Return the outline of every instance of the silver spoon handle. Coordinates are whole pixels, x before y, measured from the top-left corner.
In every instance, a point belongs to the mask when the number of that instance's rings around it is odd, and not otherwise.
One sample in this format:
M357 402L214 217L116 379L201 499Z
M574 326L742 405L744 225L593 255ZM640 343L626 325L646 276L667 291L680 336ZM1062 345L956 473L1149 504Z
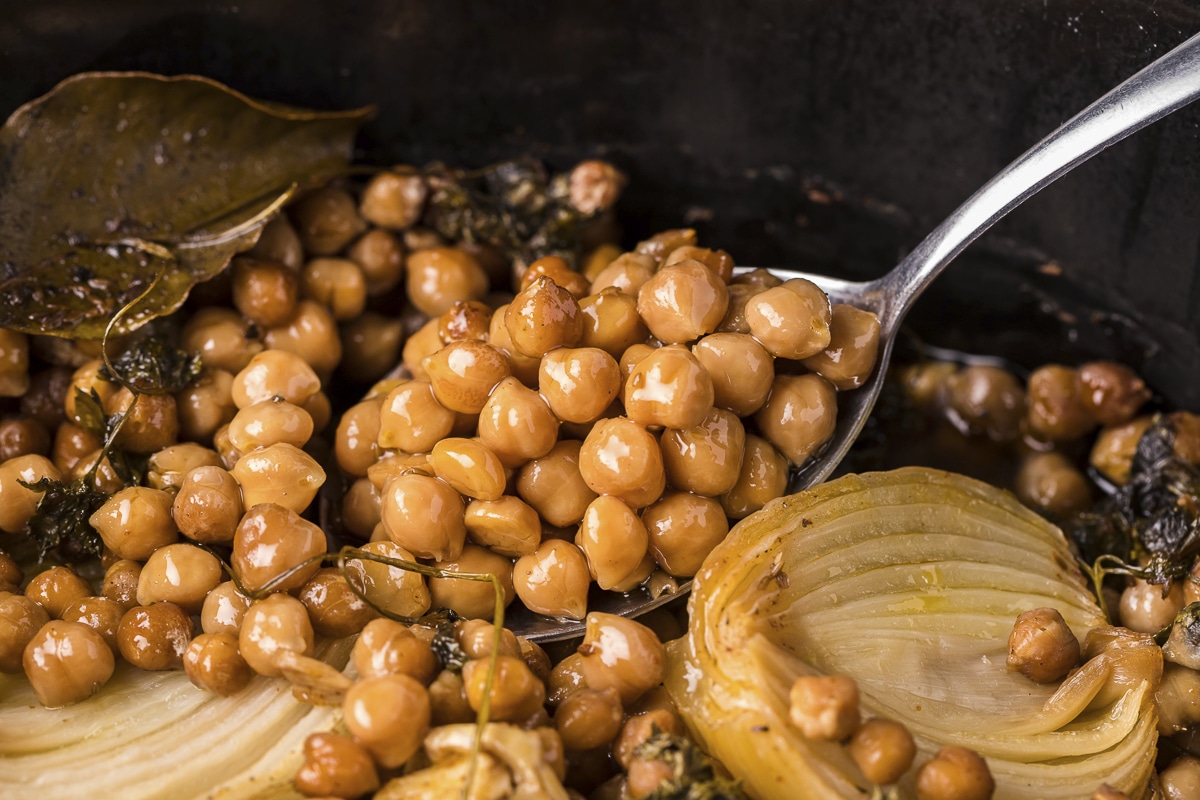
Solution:
M881 292L881 317L885 330L892 330L899 323L912 302L958 254L996 222L1035 193L1098 152L1200 97L1200 34L1197 34L1111 90L1013 161L960 206L887 275L875 282L872 288Z

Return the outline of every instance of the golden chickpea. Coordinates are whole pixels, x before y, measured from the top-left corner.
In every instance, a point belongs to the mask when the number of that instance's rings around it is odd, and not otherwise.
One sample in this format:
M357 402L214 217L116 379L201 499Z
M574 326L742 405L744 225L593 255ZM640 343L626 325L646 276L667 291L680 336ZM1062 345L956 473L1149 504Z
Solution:
M349 737L333 733L313 733L308 736L304 744L304 760L294 779L294 785L297 791L308 797L327 797L352 798L372 793L379 788L380 782L374 762L366 748Z
M89 522L100 535L106 547L122 559L145 560L158 548L177 542L179 534L171 514L174 497L168 492L144 487L129 487L113 495L90 517Z
M296 313L291 320L283 325L270 328L265 331L263 339L267 348L289 352L297 355L307 363L319 374L329 376L338 365L342 355L341 339L334 316L320 303L305 299L298 303Z
M575 543L585 554L591 576L602 589L609 590L620 585L639 569L648 551L649 540L645 525L635 512L620 499L610 496L599 496L587 507L575 538Z
M671 428L688 428L700 425L713 406L715 396L713 382L708 372L688 349L682 346L672 345L653 350L635 365L624 385L623 404L629 418L645 426L661 426Z
M92 587L70 567L55 566L38 573L31 579L25 588L25 596L42 606L51 618L61 618L64 610L74 602L93 595Z
M339 366L341 373L357 383L378 379L390 371L400 358L404 337L404 321L372 312L366 312L341 326L342 358Z
M747 416L759 410L767 400L775 377L774 358L751 336L734 333L717 333L705 337L693 346L692 353L711 378L714 390L714 405L733 411L738 416Z
M16 592L23 580L24 574L14 558L7 552L0 550L0 592Z
M947 746L940 749L936 755L919 768L916 778L917 800L987 800L992 797L996 785L984 759L973 751L958 746Z
M352 656L358 676L363 679L389 674L405 674L425 685L431 683L440 668L437 659L428 643L416 636L409 627L388 618L377 618L369 622L363 629L353 648Z
M790 692L790 720L807 738L824 740L843 741L856 731L860 723L859 693L856 682L852 678L842 675L802 676L796 678Z
M367 232L350 247L347 253L348 257L358 264L366 281L367 292L369 296L376 296L388 292L400 283L404 276L404 246L396 236L385 230L377 228Z
M90 628L80 623L55 620L45 623L29 642L24 651L22 659L24 670L40 702L50 709L75 703L92 695L110 679L115 667L113 654L100 635Z
M552 525L562 527L574 525L581 520L587 507L596 497L596 493L589 487L580 471L581 455L581 443L576 440L560 440L546 455L532 460L522 466L516 476L515 483L517 494L537 512L541 518Z
M340 250L360 235L367 225L359 215L353 198L344 189L328 186L309 193L291 207L291 220L305 250L316 255L330 255Z
M663 432L660 441L668 484L675 488L708 496L718 496L731 490L739 478L745 446L745 432L741 421L735 413L720 408L713 408L699 426L683 429L669 428Z
M303 259L303 246L295 229L284 215L278 215L264 227L257 243L249 254L256 258L278 261L294 271L299 269Z
M985 434L995 441L1008 441L1018 436L1020 420L1025 408L1025 393L1016 377L1006 370L999 367L984 365L972 365L944 378L944 401L947 416L959 430L969 435Z
M223 570L216 557L204 550L189 544L173 544L157 549L146 562L140 575L137 596L138 604L147 605L161 601L171 601L190 614L199 614L209 592L222 582Z
M480 300L486 295L489 285L486 273L474 257L460 249L447 247L435 247L411 253L406 261L406 285L408 298L418 310L430 317L436 318L459 301Z
M1032 453L1022 460L1014 481L1014 491L1022 502L1043 513L1061 518L1086 509L1091 505L1091 492L1087 478L1062 454L1052 451L1043 453Z
M793 359L809 358L826 349L831 342L831 306L828 298L822 290L810 281L796 278L757 294L748 301L746 307L746 319L752 335L774 356Z
M784 454L792 464L799 466L829 440L835 430L837 417L837 404L836 391L830 383L818 375L777 375L766 404L755 414L755 419L764 436Z
M554 447L558 434L558 420L545 401L538 393L525 387L516 378L506 378L496 386L480 412L478 424L478 433L481 443L492 451L506 467L516 467L530 460L545 456Z
M511 368L507 356L501 351L483 342L470 340L452 342L427 358L422 362L435 396L440 404L451 410L466 414L479 414L496 385L511 374Z
M1089 415L1101 425L1119 425L1130 421L1150 398L1151 393L1139 376L1127 367L1113 362L1099 361L1081 365L1076 374L1080 402Z
M1168 767L1161 772L1159 777L1164 800L1189 800L1196 797L1200 794L1200 759L1187 755L1182 755L1175 758Z
M688 260L660 268L638 291L638 312L652 334L665 344L680 344L692 341L715 330L724 317L728 306L728 292L722 278L698 260Z
M29 340L24 334L14 331L0 328L0 397L19 397L27 392L30 384L29 365Z
M429 320L407 339L402 350L402 360L414 379L424 380L428 378L424 365L424 360L442 348L444 344L439 333L439 325L438 318Z
M276 397L241 408L229 424L228 435L232 445L245 454L257 449L280 443L286 443L298 448L304 446L311 437L314 429L312 417L303 408Z
M291 444L279 442L243 455L232 468L231 473L241 487L244 507L250 508L261 503L275 503L298 513L308 508L326 479L326 474L313 457Z
M187 476L192 470L206 466L220 467L222 463L220 456L215 450L190 442L186 442L164 448L151 455L147 464L146 483L152 488L173 491L179 491L184 484Z
M462 675L444 668L429 686L429 693L433 724L437 726L456 723L473 722L477 717L467 701Z
M656 263L661 262L666 255L679 247L692 246L696 245L696 231L692 229L671 229L660 232L637 244L636 252L652 257Z
M504 493L507 480L504 468L498 457L488 448L476 440L456 437L451 437L438 441L429 455L429 464L436 476L442 478L461 494L471 498L486 500L498 500Z
M346 579L364 596L371 606L389 614L409 618L419 617L431 608L431 596L424 577L418 573L367 558L347 559L345 570ZM416 562L416 555L389 540L371 542L359 548L368 556L372 555L410 563Z
M661 497L666 481L661 450L656 439L643 426L628 418L619 417L600 420L584 440L579 456L579 470L587 486L598 495L614 495L634 508L645 507Z
M403 245L412 252L444 246L445 241L437 232L423 227L415 226L402 232Z
M230 696L239 692L249 683L254 674L240 653L236 636L228 633L201 633L192 640L183 654L183 667L191 683L199 688L224 696Z
M408 472L397 476L385 487L382 499L382 524L390 540L420 557L443 561L455 559L461 554L466 532L464 521L465 506L459 493L443 479Z
M830 381L838 390L852 390L863 385L874 369L880 338L880 324L876 314L849 305L839 304L831 306L830 344L822 351L803 360L805 367Z
M611 688L616 689L624 706L629 707L647 692L662 682L666 666L666 656L662 644L650 628L632 619L599 612L592 612L587 615L584 640L577 650L581 657L579 667L588 688L600 690Z
M595 295L611 288L636 299L642 287L656 273L657 265L653 258L643 254L630 252L619 255L595 276L590 287L590 294Z
M1089 455L1089 464L1103 475L1118 485L1123 485L1128 481L1133 457L1138 443L1142 436L1152 423L1151 416L1137 418L1122 425L1105 427L1099 433Z
M210 442L217 429L229 423L237 412L232 393L234 375L226 370L206 368L200 377L175 395L180 439L196 442Z
M468 701L473 710L478 711L481 707L485 696L490 696L489 717L498 721L514 722L523 721L541 707L545 700L545 687L532 673L521 658L508 655L499 655L496 659L495 673L489 694L487 687L490 659L483 658L470 660L463 666L462 675Z
M235 532L244 512L241 496L241 489L232 474L218 466L200 466L188 472L173 501L172 516L181 533L189 539L206 544L227 544L233 541Z
M1175 581L1164 597L1162 585L1151 584L1141 579L1134 579L1122 594L1118 610L1118 615L1122 625L1134 631L1145 633L1156 633L1171 623L1184 605L1183 585Z
M429 380L413 380L399 385L388 393L381 405L378 441L380 447L402 450L417 453L430 451L437 442L449 435L456 421L455 413L438 402Z
M670 251L662 260L662 267L669 267L690 260L698 261L711 270L726 285L732 280L735 264L730 254L723 250L717 250L685 245Z
M106 597L98 596L89 596L73 602L62 611L61 618L65 621L83 624L95 631L102 637L106 644L114 653L118 652L118 643L117 632L120 621L126 609L120 604Z
M587 295L579 301L583 324L580 346L600 349L617 359L631 346L645 340L648 335L648 330L637 311L636 299L614 287L607 287L594 294Z
M605 268L620 255L622 251L615 243L601 243L585 255L580 271L589 281L594 280L601 272Z
M587 597L590 581L586 557L576 545L559 539L547 539L541 543L535 552L518 559L513 569L513 581L516 593L526 607L535 612L550 616L583 619L587 608Z
M119 651L125 660L138 668L150 671L161 671L181 668L183 655L192 639L193 623L189 615L172 602L159 602L149 606L135 606L124 613L119 624L117 634Z
M466 619L490 619L496 611L496 593L492 583L450 578L429 578L428 583L433 607L450 609ZM435 562L435 567L453 573L494 574L500 582L503 593L505 606L511 603L515 595L512 576L513 562L482 547L467 544L456 560Z
M100 449L85 455L65 477L67 482L78 481L90 481L91 487L102 493L111 495L121 490L125 483L123 479L117 474L109 458L105 456L101 459L103 454Z
M495 648L495 629L493 623L486 619L468 619L456 623L454 632L456 640L469 659L487 659ZM521 647L516 636L507 628L501 628L499 651L502 655L524 658Z
M617 396L621 387L621 374L616 360L603 349L585 348L560 348L546 354L541 361L539 376L539 388L550 409L563 421L586 423L599 418Z
M14 534L21 532L36 510L42 498L42 491L26 488L25 484L34 484L45 478L61 481L62 475L58 468L46 457L39 455L26 455L11 459L0 464L0 530Z
M1126 793L1116 789L1105 782L1092 794L1089 800L1129 800L1129 796Z
M499 555L515 558L532 553L536 550L541 538L541 520L536 510L519 497L504 495L494 500L472 500L466 507L464 521L469 539Z
M1061 365L1046 365L1035 370L1028 378L1026 420L1031 434L1044 441L1056 442L1069 441L1080 438L1095 427L1095 421L1085 406L1081 394L1076 370Z
M231 561L234 572L247 590L254 591L270 586L273 591L287 591L300 588L316 573L320 566L318 558L326 552L326 537L321 529L286 507L271 503L262 503L251 506L242 518L235 531ZM287 572L289 577L281 579Z
M50 619L43 607L27 597L16 593L2 592L0 596L0 673L13 674L21 674L23 670L22 657L27 646Z
M46 429L36 420L25 417L0 420L0 463L21 456L33 454L46 456L50 454L51 439Z
M269 677L277 677L282 674L281 659L285 652L303 655L311 655L314 645L314 633L305 606L298 600L286 594L276 593L253 602L246 611L238 637L239 651L246 662L256 673Z
M73 473L83 460L100 449L102 442L97 435L71 422L63 422L55 433L52 449L52 461L59 474L66 475ZM4 466L0 465L0 471Z
M642 516L649 538L649 550L660 567L670 575L678 577L690 577L698 571L704 559L712 549L724 539L728 532L728 520L719 502L714 498L683 492L668 491L656 502L644 510Z
M341 638L359 633L375 615L375 611L353 592L341 571L335 568L325 568L319 570L301 589L298 597L305 606L316 634L333 638Z
M232 581L225 581L209 592L203 604L200 616L202 630L208 634L226 633L236 637L240 631L246 611L252 600L239 592Z
M378 458L379 452L378 438L381 425L381 415L382 397L359 403L347 410L339 421L335 435L335 454L338 465L342 471L350 475L362 477L366 475L369 468Z
M622 768L627 768L634 759L636 750L654 735L655 730L665 733L677 735L682 732L683 725L675 712L664 709L655 709L631 715L624 723L612 747L613 757Z
M250 323L237 312L229 308L209 307L199 310L185 322L181 335L181 345L184 350L199 354L206 368L236 373L245 368L252 358L262 350L262 343L250 335Z
M376 763L388 769L400 767L417 752L430 726L431 714L430 696L423 685L409 676L401 674L389 674L357 681L347 692L343 704L343 718L350 733L370 751Z
M786 494L789 478L789 466L786 458L767 441L752 434L747 434L742 466L737 481L732 489L720 497L720 501L727 516L733 519L741 519L760 509L769 501Z
M560 287L566 290L578 300L589 294L590 282L582 275L572 269L562 257L550 255L540 258L531 263L521 275L519 287L522 291L529 288L538 278L543 276L547 277Z
M878 717L866 721L855 731L846 747L849 753L867 780L879 785L893 784L898 781L911 766L916 754L916 746L912 736L903 724Z
M1008 640L1007 669L1021 673L1036 683L1049 683L1061 680L1078 664L1080 656L1079 641L1067 625L1060 612L1052 608L1038 608L1023 613L1018 616Z
M589 159L579 163L570 173L568 195L570 205L585 216L590 216L613 206L616 202L626 181L625 176L609 163L598 159Z
M244 317L257 326L267 328L284 324L294 315L297 306L299 290L296 272L282 262L250 257L236 257L232 264L232 286L233 304Z
M427 193L427 186L424 178L415 170L410 167L399 167L393 170L381 172L374 176L363 191L359 209L363 217L374 225L395 230L402 230L412 227L420 219Z
M351 483L342 499L341 510L341 521L349 533L361 539L368 539L375 527L382 522L382 503L380 493L368 478L359 478Z
M137 604L136 597L137 587L140 581L141 563L135 560L122 559L112 563L106 570L101 591L103 596L112 600L126 610Z
M367 296L367 282L362 270L356 262L345 258L317 258L305 263L300 276L301 291L305 297L326 307L337 321L346 321L357 317L365 308ZM274 324L281 325L287 323L288 317Z
M750 328L746 316L746 306L753 297L765 290L766 287L739 283L733 283L728 286L729 300L725 316L718 327L716 332L750 335Z
M504 322L510 339L517 353L529 357L537 358L558 347L574 347L579 343L583 332L583 318L578 301L571 293L543 275L518 294L505 310Z
M458 341L476 341L487 342L489 338L489 330L494 309L482 301L459 301L437 318L438 336L445 345Z
M235 376L232 388L233 401L239 410L259 402L270 400L277 396L290 403L303 406L304 402L321 390L321 383L313 369L304 359L292 352L280 350L268 350L254 356Z

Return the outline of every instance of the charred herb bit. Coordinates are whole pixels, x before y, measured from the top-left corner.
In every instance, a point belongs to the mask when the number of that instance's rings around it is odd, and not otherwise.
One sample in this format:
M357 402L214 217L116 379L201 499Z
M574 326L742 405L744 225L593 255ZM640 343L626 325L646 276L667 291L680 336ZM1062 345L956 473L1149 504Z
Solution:
M155 395L175 394L199 377L202 371L202 356L168 345L163 339L146 337L135 342L109 363L105 364L100 371L101 378L119 383L135 393Z
M661 783L647 796L647 800L746 800L746 796L737 783L717 775L711 762L691 740L662 731L654 727L652 736L634 751L639 759L663 761L671 770L671 777Z
M38 548L40 561L54 549L67 561L77 561L101 555L102 540L88 520L109 496L80 480L68 484L46 477L33 484L22 483L29 489L42 492L43 496L27 527L28 535Z
M459 643L455 635L455 620L448 619L437 624L435 633L431 641L431 648L445 669L455 673L460 673L466 663L470 659Z

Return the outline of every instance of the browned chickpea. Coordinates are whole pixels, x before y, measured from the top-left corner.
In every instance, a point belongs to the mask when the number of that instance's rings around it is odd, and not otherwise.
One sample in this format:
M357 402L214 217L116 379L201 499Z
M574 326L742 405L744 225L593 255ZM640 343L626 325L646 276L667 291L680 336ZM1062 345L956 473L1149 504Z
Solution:
M402 349L402 360L414 379L426 380L428 377L423 364L424 360L441 349L444 345L438 330L438 318L429 320L406 340Z
M696 231L692 229L671 229L660 232L637 244L636 252L650 256L657 262L661 262L665 255L680 247L696 245Z
M735 413L720 408L713 408L699 426L683 429L669 428L663 432L660 441L668 483L675 488L708 496L721 495L731 490L739 478L745 446L745 432L741 421Z
M30 385L29 366L29 340L24 334L14 331L0 328L0 397L19 397L27 391Z
M161 601L173 602L189 614L199 614L207 596L223 579L223 570L217 558L206 551L189 544L174 544L157 549L146 562L140 575L137 598L139 604L146 605Z
M706 266L726 284L732 280L735 264L730 254L723 250L715 250L693 246L683 245L672 250L662 259L662 267L667 267L690 260L698 261Z
M511 368L508 358L502 351L483 342L470 340L452 342L425 359L422 363L432 387L433 392L439 403L450 410L466 414L479 414L483 408L496 385L511 374Z
M623 722L623 712L618 691L612 687L602 690L585 689L568 696L557 708L554 717L556 727L566 748L573 750L583 750L606 745L613 741L621 730Z
M728 286L729 300L725 316L716 330L723 333L734 333L750 335L750 328L746 316L746 307L751 298L764 291L766 287L739 283L732 283Z
M365 279L368 295L374 296L386 293L399 284L404 275L404 246L396 236L385 230L377 228L369 231L357 240L348 250L347 256L359 265Z
M551 670L549 680L547 684L548 691L547 700L548 705L556 707L571 694L582 689L589 688L582 671L583 656L575 652L568 655L556 664Z
M334 317L326 307L314 301L305 299L298 303L296 313L291 320L283 325L270 328L265 331L263 341L267 348L294 353L304 360L318 373L325 376L330 375L340 362L342 354L341 338Z
M81 623L97 632L115 654L118 650L117 632L120 621L126 609L120 604L106 597L98 596L90 596L78 600L66 607L60 616L64 621Z
M22 396L20 402L21 413L39 422L45 430L52 432L66 420L65 411L65 398L71 383L73 370L66 367L54 366L39 371L32 375L29 388Z
M507 378L498 383L479 414L478 435L481 443L492 451L506 467L517 467L532 459L544 456L554 447L558 436L558 420L539 393L525 387L516 378Z
M359 403L347 410L339 421L335 435L335 454L338 465L342 471L350 475L362 477L366 475L369 468L378 458L379 452L378 438L381 426L381 415L382 397Z
M578 301L571 293L543 275L518 294L506 308L504 320L510 339L517 352L528 357L539 357L558 347L575 347L583 336L583 318Z
M86 454L66 476L68 482L73 481L89 482L91 487L102 493L110 495L117 493L125 484L124 480L118 475L113 467L111 460L99 449L92 453Z
M435 247L411 253L406 261L406 285L408 298L418 310L430 317L436 318L459 301L480 300L486 295L489 285L486 273L474 257L460 249L447 247Z
M299 513L308 508L327 478L325 472L311 455L290 444L280 443L260 448L241 457L230 471L241 487L244 507L250 508L261 503L272 502Z
M687 260L659 269L638 291L638 311L649 330L656 338L668 344L679 344L689 342L714 331L724 318L728 305L728 292L722 278L698 260Z
M741 519L758 510L769 501L786 494L789 476L787 459L766 440L752 434L747 434L742 466L736 483L729 492L721 496L720 501L727 516L733 519Z
M488 341L493 309L482 301L458 301L438 318L438 336L445 345L456 341Z
M619 417L600 420L584 440L579 456L579 470L587 486L598 495L608 494L616 496L634 508L641 508L657 500L665 487L666 480L661 451L655 438L643 426L628 418Z
M200 377L175 395L180 439L198 442L210 442L216 431L231 421L237 410L232 393L234 375L228 371L206 368Z
M456 419L454 412L441 404L436 397L428 380L413 380L399 385L388 393L381 405L378 441L379 447L399 449L409 452L428 452L437 442L450 434Z
M313 300L329 309L335 320L346 321L358 316L365 308L367 296L367 282L362 270L356 262L345 258L317 258L306 262L300 276L300 286L304 297ZM274 324L281 325L287 322L287 317Z
M600 348L560 348L546 354L541 361L539 377L539 388L550 409L563 421L586 423L599 418L617 396L621 387L621 376L617 362L610 354Z
M857 730L860 723L859 690L854 679L844 675L802 676L796 678L790 692L790 720L807 738L837 741L843 741Z
M1061 680L1078 664L1080 656L1080 643L1059 612L1053 608L1038 608L1023 613L1018 616L1008 640L1007 669L1021 673L1036 683L1049 683Z
M570 173L568 196L571 206L585 216L590 216L610 207L615 204L626 181L625 176L612 165L607 162L596 159L589 159L579 163Z
M444 480L426 475L408 473L397 476L385 487L382 499L382 525L391 541L420 557L443 561L455 559L461 554L466 534L464 520L465 506L459 493Z
M233 309L218 307L208 307L198 310L184 325L181 335L181 347L187 351L199 354L208 369L221 370L236 373L245 368L253 356L261 351L262 343L250 335L250 323Z
M77 392L87 395L94 392L102 408L106 405L120 386L101 377L102 362L98 359L91 359L76 369L72 376L70 385L64 398L64 411L68 421L79 423L83 422L77 404Z
M724 539L728 532L728 520L719 502L714 498L683 492L668 491L656 502L643 511L642 516L649 538L649 550L660 567L669 574L678 577L690 577L699 571L700 565L711 550Z
M410 618L419 617L431 608L431 599L425 578L419 574L382 562L370 560L371 555L411 563L416 561L416 555L388 540L375 540L361 547L367 557L348 559L345 568L346 579L368 600L371 606L389 614Z
M513 376L527 387L536 388L540 363L540 356L527 356L519 352L514 345L505 322L507 311L511 304L503 303L497 306L490 319L488 334L488 343L505 353L509 358Z
M0 530L15 534L21 532L36 510L43 492L28 488L23 484L36 484L44 478L61 481L62 475L58 468L46 457L38 455L24 455L0 463Z
M430 726L431 714L430 696L423 685L409 676L401 674L389 674L357 681L347 692L343 704L343 718L350 733L369 750L379 765L390 769L400 767L417 752Z
M1028 378L1026 420L1031 434L1044 441L1057 442L1068 441L1080 438L1095 428L1095 422L1082 400L1076 370L1061 365L1046 365L1034 371Z
M639 569L648 551L649 540L645 525L635 512L620 499L610 496L599 496L587 507L574 542L585 554L591 576L602 589L609 590L621 585Z
M320 569L302 588L298 596L306 608L316 634L337 639L359 633L368 622L375 616L375 612L359 597L352 590L340 570L333 568Z
M612 752L614 758L623 768L627 768L634 758L636 749L652 737L655 730L671 734L679 734L683 727L677 715L671 711L663 709L655 709L648 711L634 714L625 721L616 739L613 743Z
M374 176L363 191L359 209L362 216L374 225L395 230L402 230L412 227L420 218L427 193L427 186L424 178L414 168L401 166L389 171L381 172ZM338 794L332 791L325 794Z
M505 494L493 501L471 500L465 511L464 522L470 540L500 555L516 558L534 552L541 540L541 521L537 511L520 498Z
M354 200L347 191L332 186L328 186L309 193L291 207L291 220L305 250L316 255L330 255L340 250L356 238L365 230L366 224L359 215Z
M590 293L590 282L581 274L571 269L565 260L558 256L546 256L536 260L529 265L522 274L519 287L522 291L529 288L539 277L545 276L579 300Z
M651 351L635 365L624 385L623 404L629 418L642 425L675 428L688 428L700 425L712 408L715 396L713 382L708 372L687 348L675 344Z
M92 695L110 679L115 667L113 654L100 635L84 624L54 620L46 623L33 637L25 648L22 660L24 671L39 701L48 708L56 708L80 701Z
M450 609L466 619L486 619L492 617L496 609L496 593L492 583L450 578L429 578L428 585L433 607ZM469 544L464 546L462 553L455 560L435 562L435 567L453 573L494 574L500 582L506 607L515 597L512 575L513 565L511 561L484 548Z
M34 575L25 588L25 596L42 606L51 618L61 618L64 610L72 604L93 594L91 585L76 573L74 569L64 566L55 566Z
M613 287L607 287L596 293L585 296L579 301L583 324L580 346L602 349L614 358L619 358L629 347L646 339L649 333L637 311L636 298Z
M308 797L327 797L352 798L372 793L380 787L380 781L369 751L351 738L334 733L313 733L308 736L304 744L304 761L294 777L294 785L297 791Z
M1043 513L1062 518L1091 506L1091 492L1087 478L1068 460L1061 454L1052 451L1044 453L1032 453L1023 459L1014 481L1014 491L1022 502Z
M1105 427L1100 432L1092 448L1089 458L1089 464L1106 477L1119 485L1123 485L1128 481L1133 457L1138 443L1142 436L1152 423L1151 417L1147 416L1135 419L1122 425Z
M235 531L243 515L241 490L237 482L229 472L217 466L201 466L189 471L173 501L172 516L181 533L189 539L206 544L227 544L233 542Z
M85 458L98 451L103 443L97 435L71 422L65 422L60 425L55 433L51 456L54 466L60 474L71 474Z
M497 455L477 440L455 437L440 440L429 454L428 461L435 474L447 482L458 492L468 497L484 500L498 500L504 493L507 480L503 465Z
M0 550L0 592L16 592L24 578L23 572L14 558L7 552Z
M247 406L239 410L229 424L228 435L233 446L244 453L283 442L296 447L303 447L311 437L314 429L313 418L302 408L277 397Z
M863 723L853 735L845 747L866 779L878 785L894 784L911 766L916 754L916 746L912 736L904 725L894 721L880 718L873 718Z
M489 619L468 619L456 623L454 632L456 640L470 659L487 659L495 649L495 627ZM521 647L515 635L508 628L500 628L499 653L524 659Z
M286 507L271 503L262 503L250 507L240 521L234 534L231 564L243 587L249 591L258 591L270 585L272 591L288 591L301 588L320 568L318 557L325 553L327 545L325 534L320 528Z
M42 425L34 419L26 417L18 417L0 420L0 463L21 456L33 454L44 456L50 456L51 436Z
M541 543L535 552L518 559L513 569L513 581L516 593L526 607L537 613L573 619L583 619L587 608L587 597L590 581L586 557L576 545L559 539L547 539Z
M992 797L996 785L984 759L973 751L958 746L945 746L930 760L926 762L919 768L916 778L916 789L918 800L987 800Z
M1174 451L1177 456L1193 465L1200 464L1200 416L1187 411L1177 411L1166 415L1175 432Z
M508 655L497 655L495 670L489 694L487 684L490 665L490 660L485 658L469 660L463 667L462 674L468 701L472 709L479 711L485 696L490 695L490 717L499 721L516 722L524 720L541 707L545 700L545 687L532 673L521 658Z
M232 264L232 284L233 304L244 317L260 327L272 327L286 323L295 314L299 291L296 272L282 262L250 257L237 257Z
M1200 790L1200 759L1187 755L1177 756L1159 775L1164 800L1189 800L1196 797Z
M437 232L423 227L415 226L402 232L403 245L410 251L419 251L439 247L445 245L445 241Z
M590 294L596 295L608 288L612 288L635 299L641 288L656 273L657 265L653 258L643 254L630 252L619 255L595 276L590 287Z
M246 611L238 637L239 651L246 662L256 673L269 677L279 677L282 673L282 661L285 653L308 655L312 653L314 644L314 632L305 606L298 600L286 594L276 593L253 602Z
M179 534L171 515L173 497L169 492L143 487L129 487L111 496L89 519L90 524L100 535L106 547L122 559L146 560L157 548L177 542Z
M341 512L342 522L348 532L361 539L369 538L374 528L382 522L382 500L379 492L368 478L359 478L352 483L342 499Z
M49 616L41 605L20 594L4 592L0 594L0 673L13 674L21 674L23 670L22 659L26 647L49 620Z
M374 380L386 374L399 360L404 339L403 321L372 312L366 312L341 327L342 357L339 367L342 374L357 382Z
M141 564L137 560L121 559L108 566L106 570L101 591L103 596L112 600L126 610L137 605L136 594L142 568Z
M363 629L355 643L352 656L359 678L371 678L389 674L403 674L409 676L427 686L434 678L440 668L437 659L428 643L416 636L409 627L390 619L378 618L369 622Z
M995 441L1009 441L1019 433L1019 422L1025 406L1025 393L1016 377L1000 367L984 365L971 365L944 379L944 398L946 414L959 430L970 435L985 433Z
M1122 625L1134 631L1145 633L1156 633L1171 623L1184 605L1183 586L1178 582L1173 583L1164 597L1162 585L1151 584L1141 579L1135 579L1122 593L1118 610L1118 616Z
M295 229L284 215L278 215L263 227L259 240L249 254L256 258L272 260L282 263L294 272L299 269L303 259L303 246Z
M1110 361L1097 361L1082 365L1077 371L1078 393L1081 404L1091 417L1102 425L1119 425L1130 421L1151 396L1151 392L1139 376L1127 367Z
M161 671L181 668L183 655L192 639L193 623L189 615L172 602L159 602L149 606L136 606L125 612L119 624L117 634L119 650L123 658L134 666L150 671Z
M549 524L561 527L574 525L581 520L587 507L597 495L588 485L580 471L581 455L581 443L576 440L561 440L545 455L527 462L517 473L515 483L517 494L534 509Z
M250 607L251 600L239 592L232 581L225 581L210 591L204 602L200 616L202 630L206 633L228 633L235 637L239 634L246 611Z
M718 333L703 338L692 349L693 354L710 376L714 387L714 404L732 411L740 416L747 416L759 410L766 401L775 377L773 357L757 341L748 335L732 333Z
M839 390L850 390L862 386L874 370L880 337L880 324L876 314L848 305L839 304L831 306L830 343L824 350L803 360L805 367L827 379Z
M592 612L587 615L584 640L577 650L581 657L579 667L588 688L595 689L615 688L619 693L623 706L629 707L648 691L661 683L666 670L666 656L662 644L651 629L635 620L606 613Z
M260 402L272 399L277 396L290 403L301 406L321 389L320 379L309 364L295 353L281 350L268 350L254 356L235 376L232 388L233 399L238 409Z
M474 721L476 717L467 700L464 685L461 674L443 669L429 686L429 693L433 722L436 726Z
M192 640L183 654L183 667L191 683L199 688L224 696L230 696L239 692L250 682L253 673L238 649L238 639L230 633L201 633Z
M774 356L793 359L805 359L826 349L830 343L831 306L828 298L821 289L810 281L796 278L757 294L747 302L745 314L751 333Z
M203 466L222 467L221 456L215 450L190 442L186 442L164 448L150 456L147 465L146 483L152 488L170 491L177 491L181 489L189 472Z
M800 466L827 442L835 430L837 418L837 404L836 391L830 383L818 375L777 375L767 402L754 416L764 436L787 457L792 464Z

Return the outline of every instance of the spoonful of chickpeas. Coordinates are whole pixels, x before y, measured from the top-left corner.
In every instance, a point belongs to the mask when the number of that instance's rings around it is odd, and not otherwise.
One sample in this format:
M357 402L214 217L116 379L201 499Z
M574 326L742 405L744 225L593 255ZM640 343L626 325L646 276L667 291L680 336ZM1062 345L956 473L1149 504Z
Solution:
M735 270L729 254L697 247L692 231L667 231L584 276L553 256L531 264L513 301L494 309L476 300L424 310L432 319L406 344L401 376L380 386L379 445L387 455L372 467L371 483L380 488L381 531L392 545L448 571L502 574L523 607L508 613L509 627L537 641L580 636L589 610L636 617L689 589L706 556L736 522L779 496L815 485L830 475L856 440L879 395L900 323L915 300L961 251L1024 200L1100 151L1200 96L1200 39L1197 35L1113 89L1014 161L958 208L891 272L871 282L856 283L790 270ZM437 247L413 253L408 260L410 298L420 308L413 286L479 281L463 251ZM431 579L432 604L489 615L492 597L461 580Z

